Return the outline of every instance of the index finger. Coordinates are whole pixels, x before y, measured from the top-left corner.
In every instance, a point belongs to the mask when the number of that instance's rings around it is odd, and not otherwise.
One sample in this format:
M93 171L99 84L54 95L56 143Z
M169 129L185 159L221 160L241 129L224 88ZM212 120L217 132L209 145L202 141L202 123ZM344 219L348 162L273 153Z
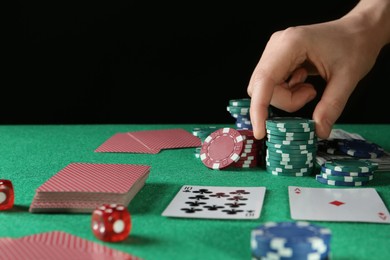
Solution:
M271 102L275 86L284 84L292 72L306 60L306 53L297 48L298 45L293 42L284 40L278 41L273 36L268 43L260 59L251 76L247 90L250 97L251 97L250 114L251 121L255 138L260 139L264 138L265 134L265 122L268 117L268 108Z

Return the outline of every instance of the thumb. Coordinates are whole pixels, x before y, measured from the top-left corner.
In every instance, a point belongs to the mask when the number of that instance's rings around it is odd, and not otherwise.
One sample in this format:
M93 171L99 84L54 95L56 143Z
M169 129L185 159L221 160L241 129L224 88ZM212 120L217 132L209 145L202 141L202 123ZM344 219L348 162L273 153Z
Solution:
M316 132L318 137L322 139L328 138L334 125L342 113L345 107L350 96L355 88L356 84L352 82L348 82L345 78L339 75L333 78L328 82L324 92L313 113L313 118L316 124Z

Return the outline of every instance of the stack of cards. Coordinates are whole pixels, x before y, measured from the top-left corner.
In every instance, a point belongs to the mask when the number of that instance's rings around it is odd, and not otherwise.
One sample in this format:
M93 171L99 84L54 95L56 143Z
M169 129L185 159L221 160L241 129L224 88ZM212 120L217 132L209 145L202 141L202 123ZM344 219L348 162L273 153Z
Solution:
M73 163L72 163L71 163L53 176L37 189L29 211L34 213L39 212L70 212L89 213L102 204L109 203L124 204L126 207L141 188L142 188L150 172L150 166L144 165L122 164Z
M61 231L52 231L14 239L12 238L0 238L0 260L2 259L25 260L27 255L29 259L105 259L128 260L141 260L141 258L95 243Z

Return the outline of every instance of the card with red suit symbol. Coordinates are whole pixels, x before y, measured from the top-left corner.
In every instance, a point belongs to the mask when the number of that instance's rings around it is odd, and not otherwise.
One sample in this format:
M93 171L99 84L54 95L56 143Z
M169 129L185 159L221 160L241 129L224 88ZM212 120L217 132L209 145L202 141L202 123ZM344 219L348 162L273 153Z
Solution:
M373 188L323 188L314 188L293 186L289 186L288 189L291 218L295 220L328 221L355 222L364 222L383 223L390 224L390 217L389 212L377 191Z

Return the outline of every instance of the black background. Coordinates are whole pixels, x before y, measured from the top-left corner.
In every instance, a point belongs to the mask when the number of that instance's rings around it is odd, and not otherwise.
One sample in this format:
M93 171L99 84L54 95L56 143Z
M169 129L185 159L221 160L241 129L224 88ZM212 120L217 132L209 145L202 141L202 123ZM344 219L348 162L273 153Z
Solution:
M72 3L65 1L53 1L44 4L33 1L19 2L15 13L9 21L10 35L3 38L7 45L6 53L11 56L4 71L3 84L0 106L0 124L79 124L112 123L230 123L235 121L226 110L229 100L246 97L249 78L270 36L274 31L284 29L289 26L321 22L338 18L350 10L358 1L329 1L270 1L205 3L194 1L169 2L127 1L86 2ZM390 82L390 49L388 45L381 53L372 71L359 83L339 121L341 123L390 123L388 96L384 94ZM310 116L317 99L299 111L295 115ZM322 80L313 77L312 82L316 83L320 93L324 86Z

